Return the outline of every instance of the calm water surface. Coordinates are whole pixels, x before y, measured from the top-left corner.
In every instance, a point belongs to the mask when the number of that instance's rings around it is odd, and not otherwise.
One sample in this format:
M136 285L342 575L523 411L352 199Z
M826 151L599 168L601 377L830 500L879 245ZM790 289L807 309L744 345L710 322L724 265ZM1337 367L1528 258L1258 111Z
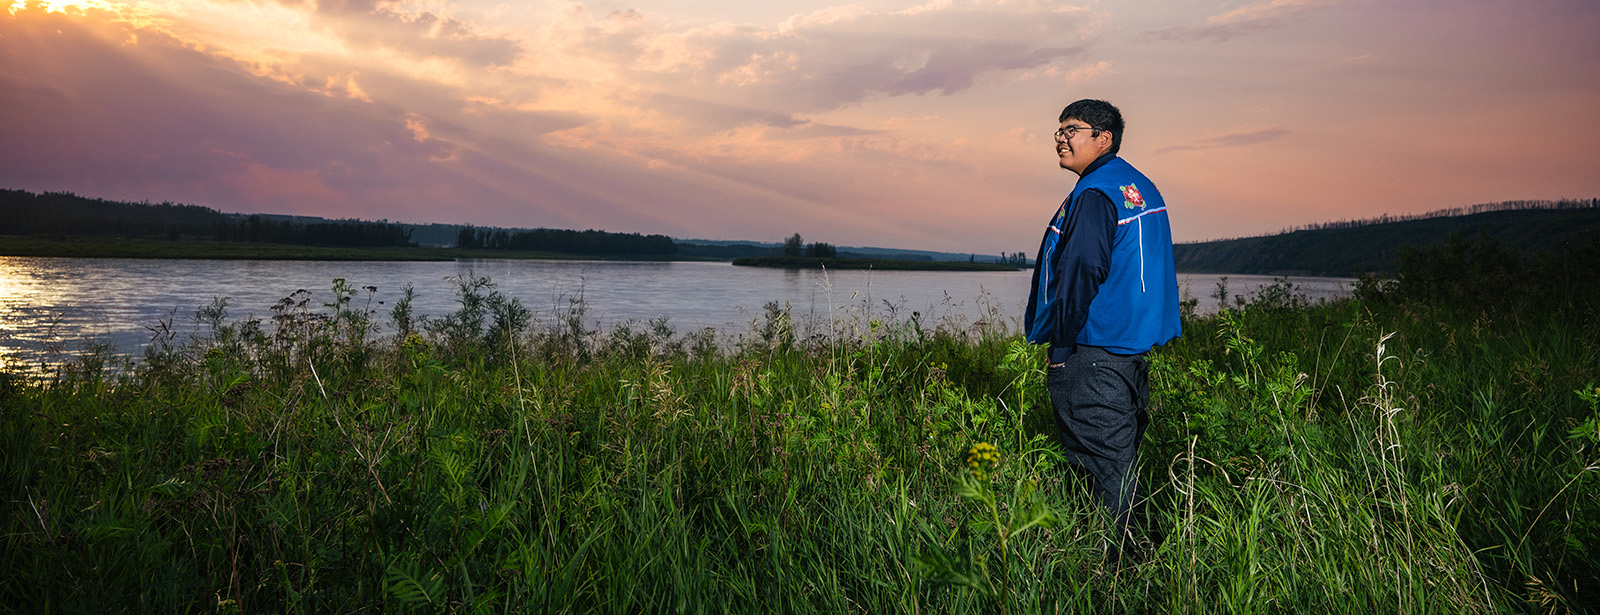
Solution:
M408 283L415 289L414 312L433 318L458 309L456 279L468 275L487 276L501 293L519 299L541 322L552 322L566 314L572 300L584 301L590 325L607 330L624 321L643 323L662 316L680 334L709 327L729 335L747 330L768 302L788 303L796 319L905 318L918 311L924 323L964 325L992 316L1019 322L1030 284L1031 272L817 271L735 267L727 263L488 260L445 262L405 262L235 261L0 257L0 363L31 363L48 357L53 349L70 353L94 343L109 343L118 352L138 354L164 322L177 332L179 341L203 333L194 313L219 298L227 298L229 319L270 318L274 304L299 289L311 290L313 307L332 300L332 280L342 277L356 287L377 287L375 293L359 292L355 302L377 311L376 321L388 325L388 311ZM1340 278L1293 278L1300 291L1314 300L1348 294L1351 280ZM1186 293L1201 298L1201 310L1216 307L1212 295L1220 275L1179 274ZM1272 277L1229 275L1229 293L1247 295Z

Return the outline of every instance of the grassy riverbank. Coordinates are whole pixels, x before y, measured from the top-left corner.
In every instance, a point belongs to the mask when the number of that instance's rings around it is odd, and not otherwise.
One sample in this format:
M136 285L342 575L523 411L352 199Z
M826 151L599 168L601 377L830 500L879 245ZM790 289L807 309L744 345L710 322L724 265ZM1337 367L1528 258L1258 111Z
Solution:
M0 374L0 602L42 612L632 612L665 610L755 612L1465 612L1595 610L1600 554L1600 327L1599 248L1541 264L1521 263L1490 248L1465 246L1410 260L1398 285L1366 281L1355 299L1311 306L1281 283L1213 317L1186 319L1186 337L1153 354L1153 419L1140 468L1147 491L1143 561L1118 572L1101 563L1105 523L1088 489L1055 454L1036 349L1022 345L1000 318L968 322L879 321L863 307L832 322L797 322L777 304L735 339L672 332L664 321L603 332L585 329L582 307L538 321L483 279L461 280L459 312L419 324L402 301L391 314L361 313L359 291L339 283L328 297L290 296L267 322L225 325L222 305L200 311L215 331L208 342L160 348L131 367L89 355L40 372ZM999 461L985 454L966 462L974 443L996 446Z

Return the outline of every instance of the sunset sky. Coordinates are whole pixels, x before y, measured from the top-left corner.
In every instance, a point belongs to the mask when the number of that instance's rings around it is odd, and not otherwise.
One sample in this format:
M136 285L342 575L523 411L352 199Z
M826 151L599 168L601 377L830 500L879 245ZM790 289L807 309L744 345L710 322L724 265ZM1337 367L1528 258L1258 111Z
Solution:
M1259 234L1311 222L1420 212L1501 200L1600 197L1600 3L1593 0L1190 0L1186 1L918 0L606 0L505 2L493 0L78 0L15 3L0 12L0 187L126 200L174 201L234 212L659 233L676 237L776 241L797 232L811 242L989 254L1035 250L1045 222L1076 177L1058 167L1051 137L1060 108L1077 98L1103 98L1121 106L1129 124L1122 155L1153 178L1165 196L1180 242Z

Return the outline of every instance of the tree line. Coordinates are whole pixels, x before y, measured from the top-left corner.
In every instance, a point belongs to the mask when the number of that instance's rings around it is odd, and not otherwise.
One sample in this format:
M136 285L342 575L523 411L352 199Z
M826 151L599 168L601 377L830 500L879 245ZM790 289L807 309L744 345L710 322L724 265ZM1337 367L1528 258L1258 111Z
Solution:
M88 198L65 192L48 192L36 195L26 191L0 189L0 232L11 235L62 235L137 238L160 237L176 239L182 236L198 237L213 235L224 214L209 208L165 202L159 204L141 203L137 204Z
M0 235L172 240L197 240L335 247L407 247L416 245L412 238L413 226L382 221L303 219L276 216L228 214L207 207L172 203L126 202L86 197L67 192L47 192L36 194L21 190L0 189ZM512 230L469 227L460 228L456 235L457 248L554 252L590 255L664 256L678 253L678 246L667 236L552 229Z
M1404 246L1421 247L1444 243L1452 236L1467 240L1495 241L1506 250L1531 259L1570 246L1584 246L1600 241L1600 207L1546 207L1489 209L1462 216L1439 216L1348 227L1333 227L1269 236L1174 245L1174 256L1179 272L1236 273L1240 274L1354 276L1366 273L1390 274L1396 270Z
M413 245L410 228L403 225L378 222L351 221L299 223L287 220L275 221L256 214L232 224L225 222L219 223L215 239L222 241L339 247L404 247Z
M800 233L796 233L784 241L784 255L790 257L837 258L838 252L836 247L824 242L815 242L807 245Z
M1600 199L1574 199L1536 200L1513 200L1439 209L1415 214L1385 214L1371 218L1344 220L1310 223L1289 227L1277 232L1260 235L1211 240L1216 241L1283 235L1302 231L1344 230L1392 223L1468 216L1481 213L1511 211L1591 209L1600 208Z
M543 228L521 231L468 227L458 230L457 248L476 249L558 252L577 254L642 256L667 256L677 253L677 246L670 237L662 235L643 235L636 233L614 233L596 230L581 231Z
M27 191L0 189L0 232L11 235L40 236L110 237L126 239L203 240L231 242L343 247L402 247L414 245L407 225L384 222L275 219L269 216L226 214L210 208L167 202L153 204L148 202L134 203L84 197L68 192L47 192L36 195Z

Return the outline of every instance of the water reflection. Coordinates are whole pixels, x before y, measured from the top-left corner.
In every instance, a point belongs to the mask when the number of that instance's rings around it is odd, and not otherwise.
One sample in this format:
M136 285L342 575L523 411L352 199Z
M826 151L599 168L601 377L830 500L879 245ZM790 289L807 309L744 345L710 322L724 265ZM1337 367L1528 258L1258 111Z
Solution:
M71 354L93 344L109 344L117 352L139 354L157 328L170 327L179 343L203 333L194 313L219 298L228 298L229 320L270 317L273 304L300 289L311 291L313 307L331 300L332 279L344 278L354 287L376 286L373 295L358 294L357 301L370 301L378 322L388 325L388 311L408 283L416 292L413 308L418 315L438 317L458 309L455 278L468 275L488 276L503 294L517 298L544 323L562 319L574 301L584 302L589 326L606 330L626 320L642 323L663 316L680 334L710 327L731 335L746 330L771 300L789 305L795 318L819 321L920 316L927 325L968 324L982 318L1019 319L1031 279L1031 272L934 272L781 270L735 267L725 263L480 260L449 262L315 262L40 258L0 257L0 363L34 363L58 350ZM1296 277L1293 282L1312 299L1348 294L1349 279ZM1216 308L1212 294L1219 275L1179 275L1188 295L1199 297L1202 311ZM1229 276L1229 294L1247 295L1274 278L1262 276Z

